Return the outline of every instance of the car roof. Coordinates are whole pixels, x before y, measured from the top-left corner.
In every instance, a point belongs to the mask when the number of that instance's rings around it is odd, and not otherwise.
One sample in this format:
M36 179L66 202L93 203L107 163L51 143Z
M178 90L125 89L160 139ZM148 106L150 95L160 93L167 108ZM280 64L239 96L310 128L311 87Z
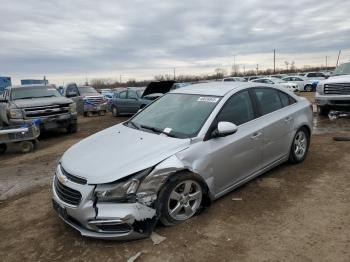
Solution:
M27 85L18 85L6 87L8 88L15 89L20 88L35 87L53 87L52 85L48 84L49 85L39 84L31 84Z
M204 83L193 85L186 86L172 91L169 93L188 94L208 95L213 96L225 96L225 95L233 90L235 90L239 91L239 90L251 87L256 87L257 85L256 83L252 82L212 82L208 83Z

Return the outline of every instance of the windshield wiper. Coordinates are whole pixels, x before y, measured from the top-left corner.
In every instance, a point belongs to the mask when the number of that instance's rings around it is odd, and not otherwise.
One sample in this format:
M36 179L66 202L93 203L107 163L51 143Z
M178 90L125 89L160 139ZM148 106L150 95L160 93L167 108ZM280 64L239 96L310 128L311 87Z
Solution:
M129 126L130 123L133 127L133 128L138 129L140 129L138 125L136 125L133 121L129 121L127 122Z
M173 134L172 134L165 132L161 129L154 127L152 127L144 125L139 126L144 129L150 130L154 132L159 134L161 133L166 135L170 137L174 137L177 138L177 136L176 136Z

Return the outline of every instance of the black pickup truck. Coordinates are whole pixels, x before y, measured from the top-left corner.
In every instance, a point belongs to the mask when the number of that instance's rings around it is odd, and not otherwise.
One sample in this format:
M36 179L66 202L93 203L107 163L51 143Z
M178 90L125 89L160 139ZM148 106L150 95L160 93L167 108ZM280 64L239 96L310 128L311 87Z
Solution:
M27 86L6 87L4 94L0 98L0 126L4 126L21 125L30 123L34 120L40 119L40 127L41 131L46 130L50 130L60 128L66 128L69 133L75 133L77 130L77 118L76 105L71 99L61 96L57 90L53 86L35 85L25 85Z

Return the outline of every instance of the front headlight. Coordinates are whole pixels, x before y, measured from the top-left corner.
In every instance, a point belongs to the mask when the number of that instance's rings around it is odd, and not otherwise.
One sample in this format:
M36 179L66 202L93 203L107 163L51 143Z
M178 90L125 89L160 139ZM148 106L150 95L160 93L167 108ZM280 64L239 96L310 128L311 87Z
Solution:
M77 112L76 108L77 110L76 105L76 103L73 103L69 104L69 112L72 113L76 113Z
M316 92L321 93L323 93L323 86L325 86L321 83L318 83L316 88Z
M95 195L98 199L98 201L107 202L134 202L136 199L136 193L142 179L146 176L151 172L152 168L148 168L132 175L115 183L97 185L95 191Z
M18 109L11 109L10 108L9 113L10 118L14 119L18 119L23 118L23 115L22 110Z

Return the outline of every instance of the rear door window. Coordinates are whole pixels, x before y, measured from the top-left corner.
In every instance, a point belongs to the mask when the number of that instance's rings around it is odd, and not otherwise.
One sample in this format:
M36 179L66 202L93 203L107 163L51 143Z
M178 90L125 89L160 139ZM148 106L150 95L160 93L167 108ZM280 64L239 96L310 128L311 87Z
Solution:
M268 114L272 112L282 108L282 103L277 90L276 90L269 88L257 88L253 90L256 96L257 100L257 101L261 110L262 115Z
M123 91L119 93L119 98L124 99L126 98L127 92L125 91Z

